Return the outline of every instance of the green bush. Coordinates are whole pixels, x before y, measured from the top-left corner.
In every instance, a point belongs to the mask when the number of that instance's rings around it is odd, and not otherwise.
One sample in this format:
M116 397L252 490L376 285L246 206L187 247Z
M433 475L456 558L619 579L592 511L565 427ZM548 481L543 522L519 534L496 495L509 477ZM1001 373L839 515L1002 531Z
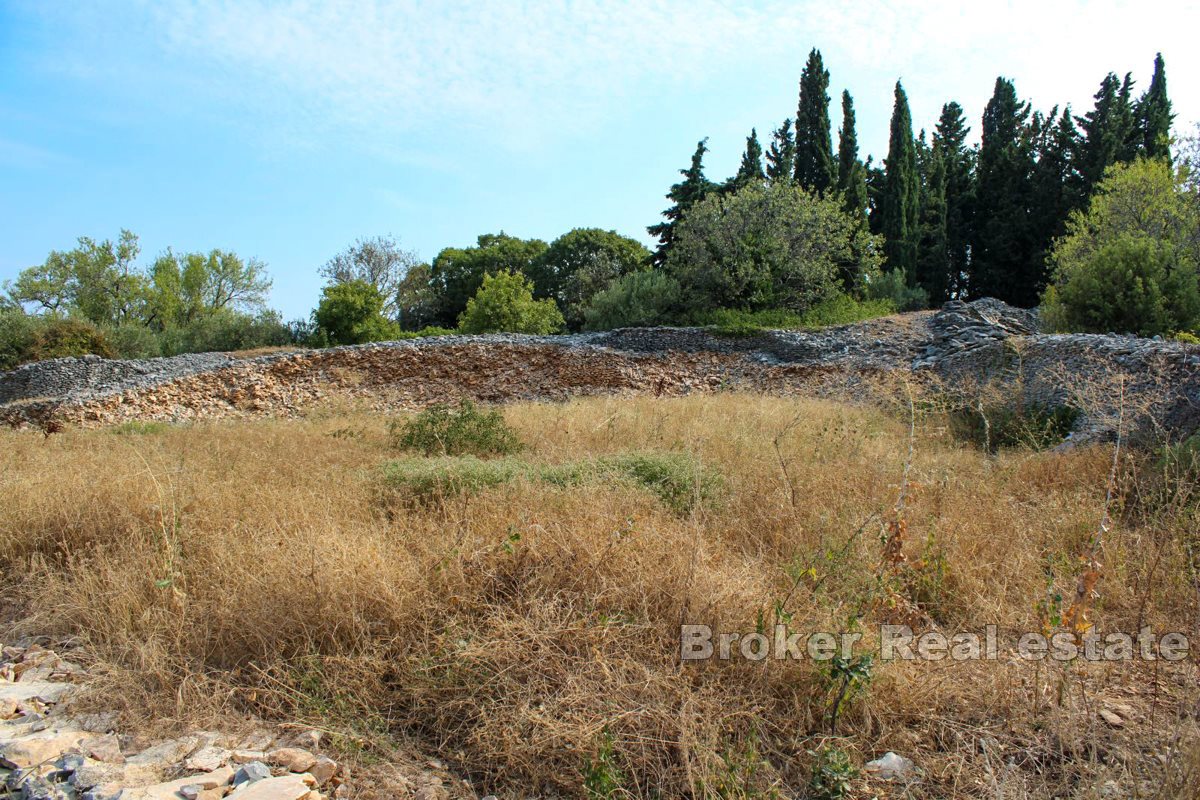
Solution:
M225 309L200 316L187 325L168 329L163 336L163 355L203 352L229 352L259 348L284 346L291 343L291 334L277 312L265 312L255 316Z
M1145 336L1195 330L1200 324L1200 205L1187 185L1186 170L1174 170L1164 161L1143 160L1111 167L1093 195L1086 210L1074 212L1068 219L1066 235L1056 240L1049 259L1054 271L1054 282L1042 299L1045 322L1057 329L1103 333L1109 331L1136 333Z
M90 323L68 319L51 319L37 329L34 334L29 351L29 360L41 360L88 355L96 355L107 358L116 357L116 352L102 331Z
M679 307L682 293L679 283L672 277L658 270L643 270L628 274L610 283L607 288L595 294L583 312L585 322L584 327L588 330L611 330L616 328L653 326L667 323Z
M1179 254L1169 244L1138 235L1126 234L1100 246L1069 270L1060 284L1044 298L1045 305L1052 307L1049 317L1055 324L1067 329L1102 333L1111 331L1151 336L1191 329L1200 324L1200 287L1195 266L1179 258Z
M534 300L533 285L523 274L509 272L499 273L485 275L478 291L468 302L458 321L460 331L469 334L477 334L503 332L533 334L550 334L563 330L564 317L553 299Z
M165 352L164 335L140 324L128 324L119 326L105 328L105 333L119 357L126 359L142 359L153 358L173 353Z
M116 425L109 429L109 433L117 435L150 435L159 434L169 430L170 426L167 423L159 421L149 421L132 420Z
M840 197L821 197L786 180L766 185L755 182L732 194L713 192L691 208L678 225L665 268L683 286L690 309L741 308L756 310L783 308L801 312L842 290L844 285L859 286L879 269L881 241L867 232L842 207Z
M460 332L456 329L443 328L435 326L427 326L415 331L403 331L396 335L396 340L404 340L429 337L457 335Z
M0 309L0 370L10 370L31 359L30 353L37 330L45 322L42 318L27 314L22 309Z
M427 455L445 455L454 456L468 454L479 456L509 455L524 448L517 434L507 423L499 410L480 410L469 400L463 400L457 408L440 403L421 412L410 420L393 422L390 427L393 446L403 450L417 450Z
M355 280L328 286L324 289L320 303L313 315L318 328L314 338L318 344L340 345L357 344L395 339L400 334L399 325L382 317L384 299L375 287L365 281Z
M928 308L930 300L928 292L921 287L909 285L904 269L895 269L872 275L867 287L867 296L871 300L888 302L894 310L903 312Z
M1185 331L1181 331L1174 334L1172 338L1176 341L1187 344L1200 344L1200 337L1195 333Z

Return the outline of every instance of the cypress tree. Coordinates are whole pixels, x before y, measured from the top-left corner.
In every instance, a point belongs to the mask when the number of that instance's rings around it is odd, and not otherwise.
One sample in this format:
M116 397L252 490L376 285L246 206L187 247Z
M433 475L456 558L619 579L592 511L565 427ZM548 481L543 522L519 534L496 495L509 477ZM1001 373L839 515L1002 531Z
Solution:
M866 179L868 202L868 224L871 234L882 235L883 223L883 208L886 191L887 178L885 170L881 167L874 166L873 157L869 155L864 165Z
M918 223L920 192L915 142L912 133L911 114L902 84L898 80L895 87L895 103L890 128L889 152L885 162L886 179L880 206L881 231L885 238L885 252L889 269L904 269L910 278L914 275L919 233Z
M1071 211L1083 205L1081 178L1074 166L1077 161L1076 152L1079 146L1079 135L1069 108L1059 114L1057 107L1045 116L1037 114L1031 127L1031 138L1036 159L1031 180L1031 228L1036 262L1043 263L1054 238L1064 234L1066 219Z
M914 283L926 291L931 302L936 305L945 302L950 296L951 273L947 235L946 164L940 144L936 143L928 150L923 163L923 176L921 193L920 241Z
M751 135L747 139L746 149L743 154L738 172L726 185L727 190L736 191L748 185L765 180L762 162L763 158L763 152L757 136L756 129L752 129Z
M773 131L772 140L766 154L766 177L773 181L777 181L781 179L790 180L794 174L796 153L792 119L788 118L784 121L781 127Z
M829 117L829 97L827 93L829 82L829 72L825 70L820 52L813 48L801 76L799 101L796 122L796 158L794 176L799 183L806 188L823 192L836 182L837 173L832 153L831 123Z
M867 192L866 169L858 157L858 149L856 133L856 117L853 105L853 99L848 91L843 91L842 98L843 121L839 131L838 170L837 188L842 193L843 207L847 213L859 221L860 226L866 227L869 201Z
M1142 151L1149 158L1170 160L1170 131L1174 116L1171 103L1168 96L1164 61L1160 52L1155 58L1153 75L1148 90L1138 101L1135 114L1137 131L1141 138Z
M1037 304L1045 265L1035 264L1029 222L1030 177L1033 167L1032 151L1027 128L1029 106L1019 102L1012 82L998 77L993 96L987 105L982 122L978 167L976 206L977 223L974 227L972 250L970 292L975 297L992 296L1015 305L1028 307Z
M652 258L654 264L660 266L664 263L673 241L677 224L693 206L705 197L715 187L703 174L703 158L707 150L707 138L699 141L688 168L679 170L683 180L673 185L666 196L673 204L662 213L666 221L648 227L646 231L659 239L659 244Z
M1094 187L1103 177L1107 167L1131 156L1129 145L1133 127L1133 116L1129 101L1132 84L1129 75L1122 83L1114 73L1109 73L1102 82L1100 88L1094 96L1096 101L1093 109L1077 121L1083 140L1077 159L1076 168L1081 176L1084 196L1090 196Z
M956 101L944 104L933 137L933 147L939 150L945 172L946 244L948 278L946 291L949 297L958 297L964 293L969 264L970 244L972 233L974 190L974 164L973 153L965 144L971 128L967 126L962 107ZM932 294L930 299L937 300Z

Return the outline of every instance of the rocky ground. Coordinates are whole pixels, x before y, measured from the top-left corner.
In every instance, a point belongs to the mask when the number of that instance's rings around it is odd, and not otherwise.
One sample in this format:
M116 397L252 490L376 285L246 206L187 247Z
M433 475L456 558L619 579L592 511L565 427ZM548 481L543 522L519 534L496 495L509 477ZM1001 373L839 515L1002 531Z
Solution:
M669 395L730 389L856 397L877 377L913 374L936 377L956 387L998 378L1019 384L1027 402L1044 405L1070 402L1080 383L1100 384L1116 375L1128 375L1129 396L1148 397L1173 428L1200 429L1200 347L1129 336L1039 335L1035 314L987 298L969 304L953 301L937 312L917 312L816 331L770 331L751 336L723 336L707 329L655 328L560 336L489 335L440 337L311 351L282 352L241 359L224 354L201 354L143 361L112 361L91 357L40 362L0 374L0 422L16 426L105 425L130 420L181 421L232 416L295 415L330 398L350 398L381 410L417 408L462 397L491 402L620 393Z
M412 756L389 762L387 770L353 770L323 753L323 732L294 726L249 725L239 720L240 733L198 731L166 740L151 741L120 731L118 713L95 709L96 697L78 702L87 693L89 675L79 662L87 657L66 641L51 648L46 638L0 646L0 800L322 800L326 798L377 798L412 797L421 800L476 796L465 783L451 776L442 762Z

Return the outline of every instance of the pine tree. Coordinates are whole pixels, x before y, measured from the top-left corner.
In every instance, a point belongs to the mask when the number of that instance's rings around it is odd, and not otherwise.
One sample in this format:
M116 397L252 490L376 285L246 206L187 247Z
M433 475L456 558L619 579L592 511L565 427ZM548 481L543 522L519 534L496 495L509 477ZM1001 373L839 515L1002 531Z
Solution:
M772 141L767 151L766 158L766 177L773 181L792 179L795 167L795 157L796 153L792 119L788 118L783 122L782 126L773 132Z
M922 165L923 176L921 194L920 237L914 282L927 292L930 301L937 306L950 298L951 273L947 235L946 162L940 144L936 142L928 151Z
M726 183L724 189L727 191L734 192L748 185L765 180L766 176L763 169L763 152L757 136L756 129L752 129L751 135L747 139L746 149L743 154L741 163L735 176Z
M666 221L648 227L646 231L659 239L659 244L653 256L653 264L662 266L673 243L677 224L693 206L705 197L715 187L703 174L703 158L708 149L706 138L699 141L691 160L690 168L680 170L683 180L673 185L666 196L674 204L663 212Z
M801 77L799 101L796 122L796 158L794 175L800 185L822 193L836 182L837 173L832 153L831 123L829 117L829 72L825 70L820 52L814 48L810 53Z
M1044 265L1035 264L1029 221L1030 180L1034 162L1027 127L1030 108L1019 101L1012 82L999 77L983 116L978 164L976 211L971 263L970 292L975 297L992 296L1015 305L1030 307L1037 303L1044 271Z
M1171 103L1168 96L1164 62L1160 52L1155 59L1153 76L1148 90L1139 100L1135 108L1136 127L1141 139L1142 151L1149 158L1170 160L1170 131L1174 116Z
M919 234L918 222L919 208L919 179L915 144L912 132L911 114L903 87L898 80L895 87L895 102L890 129L889 153L885 160L886 180L880 207L881 230L885 238L885 252L889 270L903 269L910 277L914 274Z
M939 150L945 172L947 279L947 292L949 297L957 297L964 294L969 265L970 245L972 235L974 192L974 153L965 145L970 130L966 123L962 107L954 101L944 104L933 137L933 146ZM930 299L937 300L932 294Z
M860 226L865 227L867 223L868 198L865 167L858 157L858 148L856 132L856 117L853 105L853 99L848 91L844 91L842 97L843 122L839 131L838 170L837 188L842 193L843 207L848 214L860 221Z

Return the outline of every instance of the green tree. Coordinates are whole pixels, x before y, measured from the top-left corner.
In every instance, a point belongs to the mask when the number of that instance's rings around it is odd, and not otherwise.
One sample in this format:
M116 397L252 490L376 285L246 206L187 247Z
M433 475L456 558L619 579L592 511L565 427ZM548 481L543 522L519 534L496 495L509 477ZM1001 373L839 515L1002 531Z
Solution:
M858 148L856 130L856 118L852 97L848 91L843 91L842 98L843 121L839 133L837 189L841 192L846 213L858 220L860 225L865 228L867 224L867 211L869 204L866 169L858 157Z
M431 325L437 320L438 308L438 299L432 284L432 269L430 265L422 263L408 267L396 288L396 314L402 329L409 331L415 331Z
M949 296L956 297L964 294L969 265L975 191L974 154L966 143L969 132L961 106L956 101L944 104L932 138L934 147L939 151L945 171L946 265L948 276L946 290Z
M757 136L756 129L752 129L751 135L747 138L747 142L738 171L734 177L724 185L723 190L735 192L748 185L765 180L766 176L763 167L763 151Z
M318 335L329 344L336 345L358 344L395 338L399 332L398 326L383 316L384 298L378 289L365 281L352 280L327 286L323 289L321 301L314 314Z
M422 262L415 252L403 249L394 236L377 236L368 238L360 238L332 258L320 268L320 274L331 284L361 280L374 286L384 298L383 315L388 318L399 320L401 312L398 301L398 295L401 285L410 271L422 266Z
M501 272L514 272L528 275L533 273L535 266L547 249L546 242L536 239L524 240L502 233L478 236L476 248L447 248L438 253L431 266L431 285L437 300L436 324L446 327L453 327L458 317L482 284L485 275Z
M837 167L833 159L828 89L830 76L823 64L821 53L815 47L809 55L801 76L795 139L796 150L794 176L799 185L822 193L837 182Z
M1079 138L1073 117L1069 108L1059 113L1056 106L1048 115L1035 114L1030 129L1035 162L1031 176L1030 220L1034 263L1044 264L1054 239L1064 234L1067 216L1082 205L1082 180L1075 168Z
M206 254L197 252L179 255L168 249L150 267L147 291L145 322L159 330L172 325L186 326L207 315L222 311L240 311L261 312L264 308L267 294L272 284L263 263L253 258L245 260L232 252L215 249Z
M649 234L658 238L659 243L652 258L655 265L664 264L674 242L677 226L691 208L699 202L716 187L705 177L703 169L703 158L707 151L707 137L698 142L689 167L679 172L685 178L672 186L666 197L673 202L671 206L662 213L666 220L647 228Z
M1135 115L1137 131L1141 138L1142 152L1150 158L1170 159L1170 134L1174 116L1171 102L1168 96L1164 61L1160 52L1155 57L1153 76L1148 90L1139 100L1135 108Z
M910 275L915 274L919 236L919 214L920 190L915 141L913 137L911 115L906 95L901 83L897 81L894 94L895 102L890 127L889 153L885 161L886 179L880 207L880 218L888 269L901 269Z
M1114 73L1108 73L1095 96L1095 107L1077 121L1082 138L1076 168L1081 176L1083 197L1089 197L1097 183L1102 180L1108 168L1119 161L1127 154L1127 144L1133 136L1133 115L1130 103L1131 80L1128 74L1122 83Z
M766 154L766 176L770 181L791 180L795 169L796 148L792 120L789 118L784 120L783 124L773 132L771 143Z
M730 308L753 310L783 308L800 312L837 292L840 284L855 286L866 282L866 276L878 270L878 243L842 210L839 198L818 196L790 182L750 186L733 195L713 195L694 207L682 224L666 269L684 288L691 310Z
M1035 261L1029 214L1033 157L1027 129L1030 108L1018 100L1013 82L999 77L983 117L978 165L977 191L975 205L976 220L971 256L970 293L976 297L991 296L1019 306L1028 307L1035 305L1045 282L1045 267Z
M651 257L649 252L640 242L612 231L593 228L579 228L571 231L555 240L533 266L532 275L536 298L551 297L557 302L569 327L576 330L584 323L584 310L596 293L606 288L613 280L646 267Z
M1087 209L1073 213L1067 222L1067 234L1056 242L1051 254L1055 283L1043 299L1047 317L1057 327L1068 330L1137 332L1146 335L1194 329L1200 324L1200 297L1197 293L1197 281L1200 270L1200 209L1186 183L1185 170L1174 170L1163 160L1143 160L1113 166L1099 185Z
M476 295L468 301L467 306L459 319L459 328L463 333L476 334L498 332L537 334L548 334L560 331L564 325L564 319L553 299L534 300L533 285L525 275L513 272L501 272L485 276Z
M924 158L921 195L920 237L914 282L925 291L929 301L939 305L949 299L952 279L947 234L947 178L946 161L939 143L935 143Z
M614 281L593 297L585 312L586 328L590 330L608 330L618 328L660 325L667 321L680 305L683 290L674 278L658 269L635 271Z

